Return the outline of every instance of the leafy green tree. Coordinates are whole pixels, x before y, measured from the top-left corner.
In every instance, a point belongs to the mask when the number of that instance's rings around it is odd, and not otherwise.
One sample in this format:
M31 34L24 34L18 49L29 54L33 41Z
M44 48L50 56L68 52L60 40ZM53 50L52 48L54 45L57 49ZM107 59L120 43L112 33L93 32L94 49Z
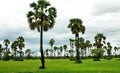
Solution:
M101 53L102 46L105 44L106 37L102 34L104 33L99 33L93 38L95 39L95 43L93 45L97 48L96 55L94 57L94 61L100 61L102 51ZM100 49L100 50L99 51L99 49Z
M18 41L14 41L11 45L11 47L14 52L14 57L16 61L17 59L16 57L17 53Z
M71 30L72 34L75 34L75 38L76 42L75 40L76 52L76 63L81 63L80 58L80 57L79 46L78 48L79 44L78 46L79 41L77 41L79 38L79 33L81 32L83 35L85 32L85 26L82 25L82 23L83 23L81 19L75 18L74 19L70 19L70 24L69 22L68 28L72 29Z
M17 39L18 45L18 47L20 51L19 50L20 55L20 59L23 60L22 57L23 51L22 50L25 46L24 42L24 38L21 36L20 35Z
M53 51L52 50L53 50L53 46L55 42L54 38L53 40L52 38L49 42L49 43L51 47L51 57L51 59L53 55Z
M40 31L40 45L41 59L42 66L40 68L44 69L45 67L45 61L43 51L43 29L45 31L49 31L47 30L53 28L55 22L56 12L56 8L52 7L50 7L51 4L45 0L39 0L35 3L34 1L31 5L30 3L30 7L34 10L28 12L27 16L29 25L31 30L33 30L37 29L38 31L39 33Z
M31 51L32 50L28 49L25 51L25 55L26 54L28 59L32 58L31 57Z

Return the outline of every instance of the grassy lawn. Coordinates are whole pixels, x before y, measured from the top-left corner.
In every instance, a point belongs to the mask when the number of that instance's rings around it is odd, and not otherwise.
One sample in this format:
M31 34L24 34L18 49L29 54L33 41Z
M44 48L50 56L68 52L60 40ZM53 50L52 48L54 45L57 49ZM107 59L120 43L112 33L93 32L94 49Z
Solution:
M67 59L57 59L53 60L49 59L46 60L46 69L43 70L39 69L38 69L40 62L39 60L24 60L23 62L15 61L0 61L0 73L120 73L120 59L116 58L118 59L113 59L109 61L110 60L105 60L103 59L99 62L95 62L91 59L87 60L81 60L84 62L81 64L75 64L75 62L74 61L70 61Z

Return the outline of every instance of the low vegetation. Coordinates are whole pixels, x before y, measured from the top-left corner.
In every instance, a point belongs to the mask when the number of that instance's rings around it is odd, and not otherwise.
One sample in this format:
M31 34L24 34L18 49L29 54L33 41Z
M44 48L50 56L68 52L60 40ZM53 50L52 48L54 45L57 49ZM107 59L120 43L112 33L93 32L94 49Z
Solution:
M101 61L96 61L95 63L92 59L82 60L83 63L81 64L77 64L73 61L69 61L69 59L46 59L46 69L39 69L36 67L39 67L40 61L38 60L25 60L21 62L22 61L11 61L13 60L7 61L0 61L0 73L120 73L120 66L119 68L120 64L120 59L118 58L112 58L114 59L110 60L101 59Z

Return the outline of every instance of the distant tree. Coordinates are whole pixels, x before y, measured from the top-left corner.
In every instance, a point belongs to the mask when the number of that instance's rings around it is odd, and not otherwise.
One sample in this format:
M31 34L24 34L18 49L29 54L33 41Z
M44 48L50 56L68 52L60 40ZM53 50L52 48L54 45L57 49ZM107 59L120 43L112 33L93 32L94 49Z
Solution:
M90 51L90 49L92 46L92 45L89 40L86 40L85 44L86 42L86 47L88 50L88 55ZM85 48L85 53L86 55L87 51Z
M66 57L66 55L67 45L63 45L64 53L64 57Z
M102 49L103 51L102 47L105 43L106 37L102 34L104 33L99 33L94 37L95 41L94 46L98 49L94 51L96 52L96 53L94 57L94 61L100 61L101 56L103 52ZM102 51L102 52L101 53L101 51Z
M22 50L25 46L24 42L24 38L21 36L20 36L17 38L19 51L20 55L20 59L23 60L22 57L23 51Z
M107 53L110 58L111 56L112 47L110 42L108 42L107 45L108 46Z
M120 47L115 46L114 49L116 57L117 56L116 52L119 51Z
M5 46L4 57L3 59L6 61L10 60L9 59L9 50L8 46L10 43L11 42L7 39L5 39L3 43L4 43L6 47Z
M70 51L69 49L70 56L70 60L73 60L74 53L73 55L74 51L73 48L74 50L74 41L76 40L72 39L69 39L70 43Z
M50 39L49 43L51 47L51 59L53 55L53 46L55 42L55 40L54 39Z
M63 47L61 45L60 48L59 47L60 50L61 56L62 58Z
M17 59L16 57L17 53L18 41L14 41L11 45L11 47L14 52L14 57L16 61Z
M47 59L49 56L49 52L48 54L49 50L50 49L46 49L45 53L46 52Z
M0 43L0 59L2 58L2 54L3 48L2 50L2 45Z
M81 51L81 58L84 56L84 52L86 47L84 40L85 39L81 37L77 40L79 41L78 46L78 47Z
M29 11L27 15L29 25L31 30L33 30L37 29L40 34L40 45L41 59L42 66L40 68L44 69L45 67L45 61L43 51L43 29L45 31L49 31L47 30L53 28L55 22L56 14L56 8L52 7L50 7L51 4L45 0L39 0L35 3L34 1L31 5L30 3L30 7L33 8L33 11Z
M54 52L55 50L54 54L55 52L54 56L56 56L56 52L58 48L57 46L54 46Z
M32 58L31 57L31 51L32 50L28 49L25 51L25 55L26 54L28 59Z
M75 18L74 19L70 19L70 24L69 22L68 28L70 28L73 35L74 34L75 34L75 38L76 42L75 40L76 52L76 63L81 63L83 61L80 61L80 54L78 45L79 41L78 42L79 37L79 33L80 31L83 35L85 31L85 26L82 25L82 23L83 23L81 19Z

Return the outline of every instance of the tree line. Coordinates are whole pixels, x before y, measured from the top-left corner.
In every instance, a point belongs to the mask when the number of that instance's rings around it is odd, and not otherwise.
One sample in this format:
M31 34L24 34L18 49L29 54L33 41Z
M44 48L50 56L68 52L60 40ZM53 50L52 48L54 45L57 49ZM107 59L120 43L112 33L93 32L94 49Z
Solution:
M0 44L0 59L4 59L2 60L7 61L10 59L10 55L11 53L11 57L14 58L15 62L17 60L23 60L23 56L24 52L22 50L25 46L24 42L24 38L21 36L19 36L16 40L11 43L12 44L10 45L10 41L9 39L5 39L3 42L3 43L5 47L4 48L2 44ZM10 50L9 46L8 48L9 44L11 48ZM19 59L17 56L19 53Z

